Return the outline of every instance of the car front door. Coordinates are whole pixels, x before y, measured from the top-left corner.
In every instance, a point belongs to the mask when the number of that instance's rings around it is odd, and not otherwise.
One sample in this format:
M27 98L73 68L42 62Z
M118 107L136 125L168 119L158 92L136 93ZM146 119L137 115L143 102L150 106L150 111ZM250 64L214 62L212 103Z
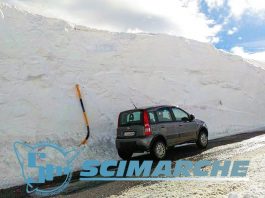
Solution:
M174 145L174 139L175 139L177 135L175 131L175 125L172 114L169 108L161 108L157 110L156 113L158 123L157 125L159 132L167 139L167 143L169 147L170 146Z
M190 140L194 140L196 137L196 126L197 126L194 120L191 121L190 118L189 114L187 113L183 110L179 108L175 107L173 107L172 110L173 116L174 114L175 125L175 129L179 135L179 139L175 141L177 142L175 143L190 141Z

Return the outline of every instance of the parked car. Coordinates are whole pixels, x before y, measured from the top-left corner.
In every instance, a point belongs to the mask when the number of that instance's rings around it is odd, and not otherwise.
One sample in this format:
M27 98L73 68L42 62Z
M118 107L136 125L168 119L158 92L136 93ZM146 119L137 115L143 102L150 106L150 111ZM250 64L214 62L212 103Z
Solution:
M139 153L147 151L156 159L164 159L168 148L172 148L176 145L188 142L195 142L199 148L206 148L208 143L208 130L205 122L195 119L194 115L188 113L179 107L173 106L153 106L149 107L129 110L120 113L118 120L118 124L116 142L116 146L119 156L123 159L127 160L131 158L134 153Z

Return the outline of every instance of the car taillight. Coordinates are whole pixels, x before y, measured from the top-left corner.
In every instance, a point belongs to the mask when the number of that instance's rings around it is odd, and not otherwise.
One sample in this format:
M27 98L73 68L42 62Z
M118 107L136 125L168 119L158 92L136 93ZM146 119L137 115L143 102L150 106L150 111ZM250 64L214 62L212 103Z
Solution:
M152 133L150 125L147 111L144 111L143 113L144 127L144 134L145 136L149 136L153 134Z

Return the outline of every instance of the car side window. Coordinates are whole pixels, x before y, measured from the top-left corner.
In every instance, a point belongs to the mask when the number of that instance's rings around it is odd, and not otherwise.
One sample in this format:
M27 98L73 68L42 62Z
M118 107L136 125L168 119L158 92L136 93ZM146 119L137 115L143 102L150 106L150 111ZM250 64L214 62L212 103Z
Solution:
M176 121L182 121L183 119L184 118L189 119L189 115L185 112L182 110L178 108L172 108L173 113L175 117Z
M155 116L154 112L148 112L149 116L150 124L155 124L156 122Z
M169 110L170 109L160 109L156 111L157 117L159 122L169 122L173 121L171 114Z

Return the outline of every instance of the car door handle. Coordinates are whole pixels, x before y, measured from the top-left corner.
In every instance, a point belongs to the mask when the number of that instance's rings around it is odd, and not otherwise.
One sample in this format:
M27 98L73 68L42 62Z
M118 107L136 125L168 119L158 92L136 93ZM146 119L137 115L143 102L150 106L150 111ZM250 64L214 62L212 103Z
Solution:
M180 127L184 125L180 124L177 126L181 126Z
M161 126L161 128L165 128L165 126Z

